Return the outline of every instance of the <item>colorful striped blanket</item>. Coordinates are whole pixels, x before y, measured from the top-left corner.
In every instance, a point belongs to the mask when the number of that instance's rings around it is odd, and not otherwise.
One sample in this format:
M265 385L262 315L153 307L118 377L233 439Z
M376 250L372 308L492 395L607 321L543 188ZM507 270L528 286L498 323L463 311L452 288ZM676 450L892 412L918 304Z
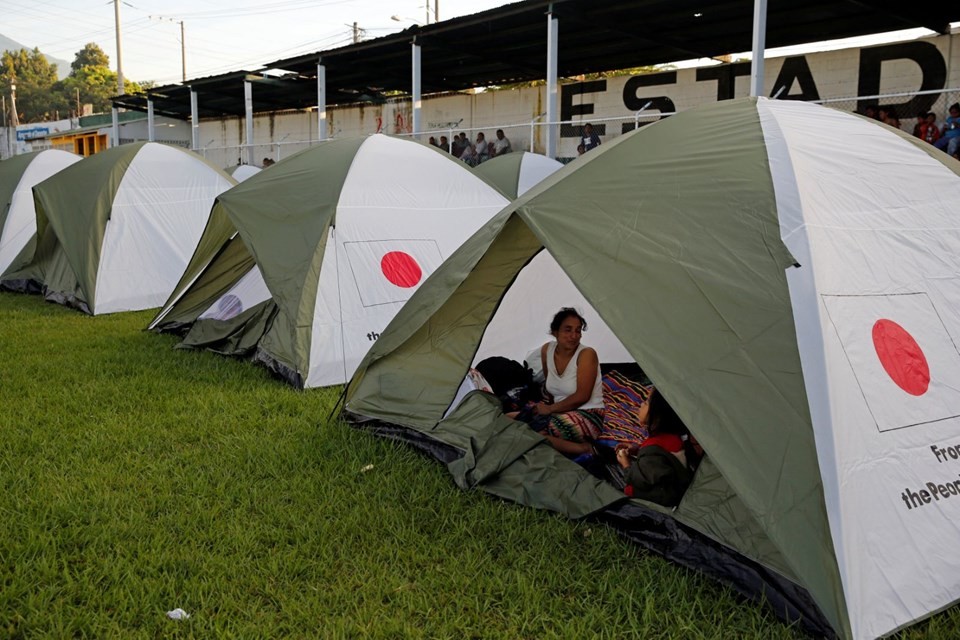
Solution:
M637 416L640 406L650 393L650 389L616 371L612 371L602 376L603 393L605 413L602 431L594 443L612 449L618 444L641 444L648 436L647 430L638 423Z

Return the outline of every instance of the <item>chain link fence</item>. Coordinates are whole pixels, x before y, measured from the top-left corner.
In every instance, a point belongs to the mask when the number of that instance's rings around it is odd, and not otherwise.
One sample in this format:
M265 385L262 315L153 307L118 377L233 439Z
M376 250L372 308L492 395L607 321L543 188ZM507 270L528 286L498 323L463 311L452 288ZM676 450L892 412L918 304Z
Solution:
M608 117L595 117L553 122L545 122L544 113L528 122L496 123L466 127L459 122L448 123L416 134L407 132L394 134L427 143L431 142L456 154L455 139L462 136L475 148L480 133L489 145L497 141L497 130L502 131L513 152L529 151L546 154L547 127L556 125L559 129L555 159L565 163L574 159L584 152L585 126L590 124L603 145L624 134L673 114L646 110L647 104L644 109L631 114ZM933 113L939 126L944 124L950 105L960 102L960 87L943 90L847 97L815 101L830 108L853 113L866 114L868 107L881 108L898 117L901 129L912 134L919 115ZM276 162L306 148L318 144L317 140L289 140L282 138L275 142L253 144L252 161L246 144L224 146L204 146L197 151L216 165L225 166L250 163L261 167L265 159ZM475 165L485 160L488 156L465 158L468 164Z
M456 153L453 143L456 137L464 137L475 148L481 133L488 144L495 144L498 139L498 132L502 132L510 144L510 149L515 152L530 151L541 154L546 154L546 143L547 127L551 125L560 127L556 159L565 163L572 160L582 153L579 148L583 140L587 120L572 120L548 122L542 120L544 113L529 122L463 127L451 122L451 127L428 130L421 133L401 133L397 135L431 143L452 152ZM666 113L646 113L638 112L633 114L602 118L594 118L589 121L595 133L603 140L611 139L672 114ZM485 160L484 156L480 158L468 158L468 163L474 166Z
M279 161L298 152L320 143L316 140L283 140L275 142L255 144L251 146L243 144L220 146L203 146L196 151L215 166L228 167L243 164L249 164L261 167L265 166L265 161L272 163Z
M840 98L821 100L815 102L831 108L852 113L867 114L868 108L882 109L899 119L901 129L911 134L918 117L933 113L938 124L942 125L948 115L950 105L960 102L960 87L950 89Z

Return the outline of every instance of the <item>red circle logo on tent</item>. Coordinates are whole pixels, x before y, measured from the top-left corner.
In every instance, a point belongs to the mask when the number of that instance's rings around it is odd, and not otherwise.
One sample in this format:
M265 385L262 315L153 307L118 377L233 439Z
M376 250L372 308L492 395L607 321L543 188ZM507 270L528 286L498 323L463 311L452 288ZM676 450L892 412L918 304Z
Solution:
M930 378L930 372L927 360L922 350L914 338L900 325L890 319L880 319L873 325L872 336L875 350L885 371L896 384L907 393L916 396L923 395L928 389Z
M387 280L398 287L409 288L418 284L422 276L422 270L414 258L405 252L397 251L392 251L385 254L381 260L381 269Z

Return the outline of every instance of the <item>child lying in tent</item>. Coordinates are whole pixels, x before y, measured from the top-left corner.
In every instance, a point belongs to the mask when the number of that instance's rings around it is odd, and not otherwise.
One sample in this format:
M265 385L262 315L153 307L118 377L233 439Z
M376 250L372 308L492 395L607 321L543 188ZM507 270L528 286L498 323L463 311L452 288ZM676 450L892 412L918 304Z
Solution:
M641 405L636 417L640 425L646 427L648 435L639 445L619 444L615 450L617 462L624 471L626 486L624 490L627 495L666 506L676 506L681 500L693 477L693 472L701 456L692 442L687 428L657 389L653 388L646 399Z

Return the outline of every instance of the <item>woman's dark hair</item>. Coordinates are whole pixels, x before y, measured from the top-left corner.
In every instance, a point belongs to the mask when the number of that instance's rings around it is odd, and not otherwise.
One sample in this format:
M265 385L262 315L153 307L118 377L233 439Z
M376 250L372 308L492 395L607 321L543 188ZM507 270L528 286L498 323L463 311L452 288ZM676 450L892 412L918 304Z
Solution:
M587 322L574 307L564 307L557 312L553 318L550 325L550 332L555 333L558 331L564 320L570 317L574 317L580 320L583 332L587 330Z
M654 387L648 399L648 406L647 423L650 434L672 434L680 436L688 434L688 429L673 409L658 390Z

